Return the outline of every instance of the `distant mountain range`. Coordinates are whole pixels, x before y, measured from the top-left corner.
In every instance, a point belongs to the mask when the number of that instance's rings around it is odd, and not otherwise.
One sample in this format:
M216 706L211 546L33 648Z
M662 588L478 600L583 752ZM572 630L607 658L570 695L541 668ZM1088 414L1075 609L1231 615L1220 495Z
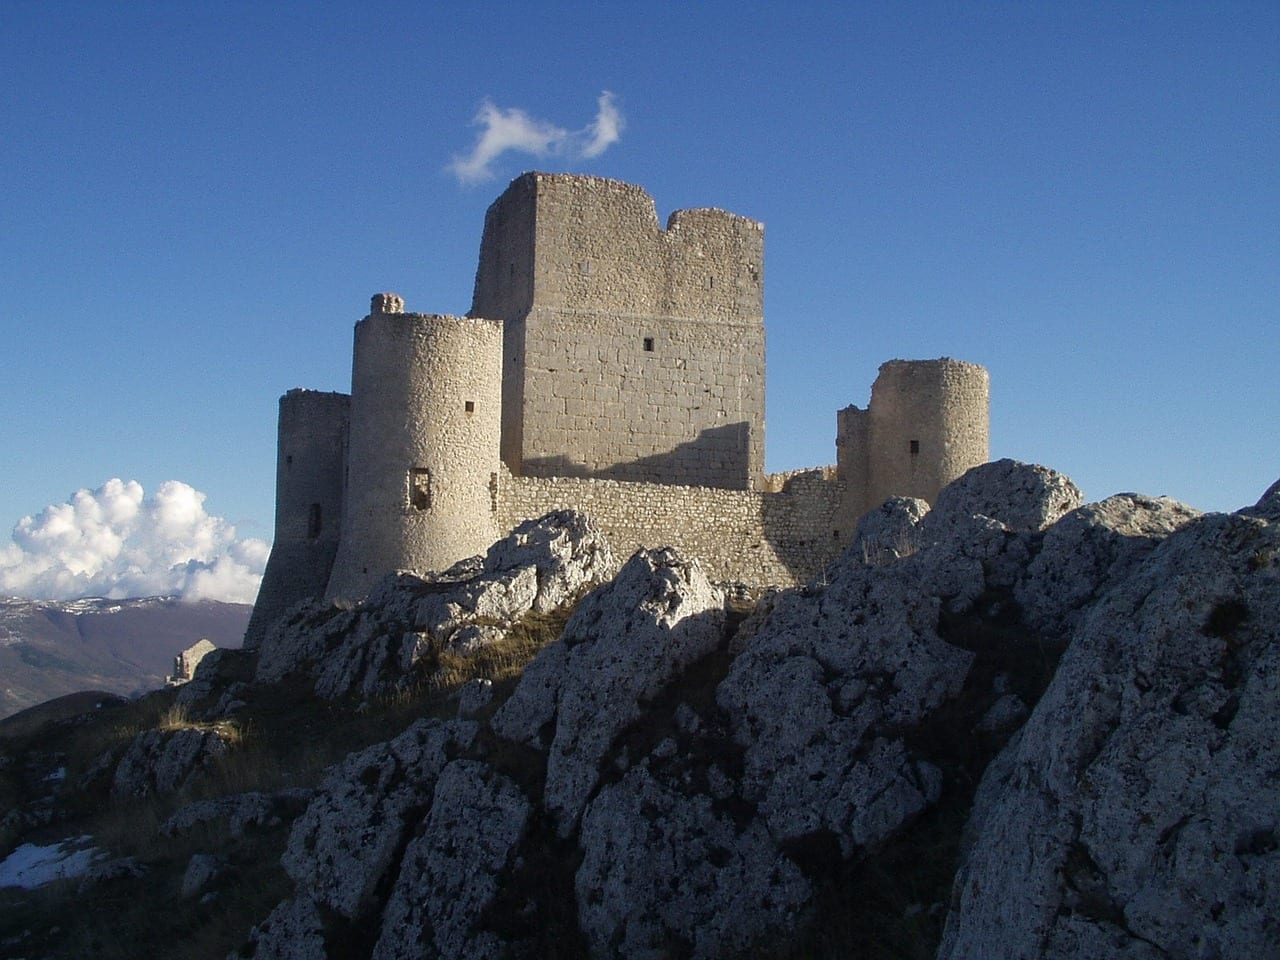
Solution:
M12 598L0 599L0 718L53 698L84 690L99 690L128 695L159 687L172 671L175 655L203 637L220 647L239 647L253 606L213 601L183 601L169 596L120 600L94 598L69 601L38 601Z

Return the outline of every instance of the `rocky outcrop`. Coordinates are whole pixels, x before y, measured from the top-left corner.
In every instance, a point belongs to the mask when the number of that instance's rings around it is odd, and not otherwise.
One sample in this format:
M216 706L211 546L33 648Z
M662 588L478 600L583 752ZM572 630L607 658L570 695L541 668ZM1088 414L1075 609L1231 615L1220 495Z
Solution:
M1159 543L1200 513L1170 498L1152 498L1127 492L1070 511L1047 530L1037 554L1017 580L1014 593L1028 627L1049 635L1063 635L1077 624L1089 606L1113 586L1125 579Z
M595 957L645 957L673 955L702 959L737 955L771 936L792 928L812 891L796 864L781 853L760 819L741 825L711 796L659 781L643 766L632 769L621 781L605 788L584 815L580 843L584 853L575 881L579 922Z
M1016 740L987 772L973 807L970 847L955 882L954 897L940 958L1132 958L1272 956L1280 947L1274 907L1280 899L1279 745L1273 733L1280 693L1280 527L1246 516L1207 515L1173 533L1086 615L1050 686Z
M616 737L641 716L643 705L657 697L672 680L722 642L726 622L723 591L710 585L697 565L683 560L672 550L640 551L625 565L613 582L584 598L567 624L559 641L543 651L526 669L513 695L495 716L492 725L497 734L547 752L545 804L565 837L571 833L598 780L599 767Z
M372 892L392 865L433 794L437 777L451 758L467 746L477 733L475 724L421 720L390 741L351 755L331 772L301 818L294 824L282 864L303 895L348 918L355 918L367 907Z
M181 788L209 762L227 751L229 742L216 730L191 727L177 730L151 730L138 734L125 750L115 768L111 792L118 796L138 797L173 793Z
M1033 532L1043 530L1083 503L1082 493L1069 478L1049 468L1008 459L1003 459L974 467L942 490L923 522L927 533L934 538L940 537L941 528L954 523L966 524L974 517L987 517L1016 532Z
M852 558L838 566L825 589L783 594L746 644L716 692L716 701L729 715L733 737L743 749L743 791L779 843L795 843L821 834L831 837L846 857L881 841L936 799L942 783L936 766L907 748L902 736L961 689L974 654L945 642L938 636L939 599L920 592L917 579L910 574L914 557L886 567L867 567Z
M422 830L405 851L397 880L384 911L380 934L372 955L373 960L416 960L424 955L455 958L480 958L501 956L503 944L496 932L483 930L483 917L499 890L500 879L514 856L532 813L532 805L514 783L480 762L461 760L449 764L440 775Z
M726 613L726 592L671 550L642 551L580 602L559 639L541 651L513 687L475 680L457 692L457 721L419 721L398 738L354 754L333 770L292 831L284 861L296 892L253 932L254 957L326 957L356 939L379 960L546 955L538 930L559 930L595 958L714 957L765 954L798 937L818 904L858 882L914 835L963 820L979 777L941 957L1025 958L1268 956L1280 943L1268 906L1280 898L1280 790L1269 776L1280 764L1271 728L1280 685L1280 536L1264 517L1269 500L1236 516L1202 516L1174 501L1125 494L1082 507L1071 481L1044 468L1004 461L971 471L928 512L912 501L888 502L820 583L767 596L743 623ZM371 604L409 621L461 584L486 615L530 602L524 573L489 594L474 584L478 561L430 589L389 580ZM949 873L924 894L921 913L941 918ZM359 629L360 610L330 614L336 636Z
M921 545L920 522L930 509L927 502L918 498L891 497L878 507L866 513L858 520L849 550L856 556L861 556L864 562L873 565L880 565L915 553Z
M161 825L160 833L168 837L182 836L198 827L215 822L225 821L229 834L234 837L243 836L247 830L275 827L286 821L295 819L305 808L312 796L312 789L296 788L273 793L251 792L231 795L184 804Z
M367 697L394 689L409 680L422 657L444 651L466 655L504 636L513 623L531 611L545 613L576 600L584 591L608 578L617 569L607 542L591 522L581 514L565 511L523 523L481 557L470 558L441 573L422 577L403 573L384 578L357 609L347 610L315 602L298 606L268 629L260 646L255 681L272 684L293 673L310 677L319 696L332 699L351 694Z

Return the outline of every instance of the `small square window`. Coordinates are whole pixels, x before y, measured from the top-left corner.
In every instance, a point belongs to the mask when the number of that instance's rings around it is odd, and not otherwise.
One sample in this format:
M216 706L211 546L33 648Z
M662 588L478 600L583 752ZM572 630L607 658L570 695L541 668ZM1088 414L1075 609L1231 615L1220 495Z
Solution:
M464 409L467 414L470 414L474 412L475 406L474 401L468 400L464 402Z
M920 451L920 444L919 440L914 439L910 441L910 451L911 455L918 455Z
M431 506L431 478L429 469L423 468L412 468L409 472L409 496L410 506L416 510L428 510Z
M647 352L654 352L654 338L650 337L645 337L643 340L643 349Z

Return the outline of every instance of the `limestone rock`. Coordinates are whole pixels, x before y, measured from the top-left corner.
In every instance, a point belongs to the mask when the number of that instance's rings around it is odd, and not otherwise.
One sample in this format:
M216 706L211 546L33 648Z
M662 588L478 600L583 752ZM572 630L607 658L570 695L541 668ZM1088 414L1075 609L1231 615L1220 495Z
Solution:
M1280 953L1274 905L1280 901L1280 787L1280 744L1274 733L1280 687L1280 526L1247 516L1211 514L1192 521L1167 537L1132 574L1110 591L1083 620L1050 686L1019 734L987 771L975 801L969 829L970 844L956 879L940 960L1125 957L1263 957Z
M717 703L728 713L736 742L743 748L743 790L745 799L756 804L775 839L784 844L827 833L836 839L844 856L881 842L936 799L940 785L937 768L908 749L902 735L960 691L974 655L944 642L936 633L940 602L920 589L917 556L883 567L868 567L847 554L835 568L828 586L780 594L715 692Z
M1059 519L1045 533L1039 551L1015 584L1015 595L1028 626L1051 636L1065 633L1078 623L1087 607L1113 585L1125 578L1163 539L1199 515L1198 511L1169 498L1153 498L1126 492L1076 509Z
M474 723L419 720L394 739L352 754L330 771L305 813L295 822L281 863L302 894L350 919L362 913L433 793L439 773L454 755L471 743L477 729Z
M220 820L226 820L229 833L234 837L241 837L249 828L277 826L286 818L291 819L301 812L312 797L314 791L306 788L296 788L273 793L249 792L188 803L177 810L161 825L160 831L164 836L173 837L183 835L198 826Z
M928 502L917 498L892 497L876 508L863 515L858 521L849 550L870 565L879 565L915 553L921 545L919 523L929 511Z
M316 694L329 700L353 693L366 697L394 689L405 680L425 653L444 650L467 655L503 637L516 621L531 611L548 612L574 600L586 589L608 578L616 570L611 550L596 526L582 514L564 510L519 525L510 535L494 544L483 558L469 558L440 573L422 577L402 572L381 579L361 606L349 611L318 603L302 605L275 623L262 639L256 677L259 683L276 682L296 671L313 678Z
M771 935L790 928L810 896L810 887L795 864L779 853L762 823L754 819L741 828L706 795L684 795L657 781L644 767L634 767L619 782L604 788L583 816L580 843L585 855L575 878L579 922L595 957L641 958L677 955L697 960L739 955Z
M1063 515L1081 505L1083 498L1078 488L1065 476L1047 467L1003 459L976 466L942 489L922 524L927 537L938 538L948 524L965 521L974 516L989 517L1014 532L1033 532L1043 530Z
M1239 513L1273 522L1280 521L1280 480L1270 486L1254 506L1238 511Z
M512 696L496 714L491 725L498 734L548 752L544 805L557 821L562 836L569 836L597 783L599 766L617 735L641 716L641 705L657 696L690 665L716 648L723 636L726 621L723 592L709 583L697 565L681 559L673 550L638 551L612 581L584 598L567 624L560 640L547 647L527 668Z
M462 685L457 694L459 719L475 719L489 706L493 698L493 684L491 680L484 678L473 678Z
M151 730L138 734L126 749L115 770L111 792L118 796L142 796L173 793L185 785L187 781L212 759L226 752L229 744L217 731L194 728L171 730Z
M231 954L227 959L248 958L255 960L325 960L329 956L325 947L324 925L320 910L316 903L305 897L297 897L281 902L265 920L251 931L246 945L241 951Z
M439 777L421 833L406 848L399 874L383 916L381 932L372 954L373 960L414 960L425 955L464 960L501 956L501 943L494 933L482 930L482 917L498 892L500 879L524 833L533 808L515 784L480 762L460 759L446 766Z
M191 899L203 893L208 887L222 872L225 865L217 856L197 853L191 857L183 877L181 888L181 895L183 899Z

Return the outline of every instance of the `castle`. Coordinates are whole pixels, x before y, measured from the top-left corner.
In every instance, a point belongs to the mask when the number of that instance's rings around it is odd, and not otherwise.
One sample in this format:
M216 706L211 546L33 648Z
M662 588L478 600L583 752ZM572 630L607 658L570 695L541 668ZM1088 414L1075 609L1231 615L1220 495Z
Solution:
M661 228L653 199L638 186L587 176L527 173L514 180L486 214L471 312L465 317L406 313L398 295L374 295L370 314L356 324L351 395L291 389L280 400L275 540L245 642L251 646L286 608L305 598L360 599L381 576L396 570L439 570L482 551L521 522L566 507L590 514L622 556L639 547L671 545L701 560L711 576L757 584L793 585L817 575L846 545L859 516L893 494L932 500L943 485L988 458L988 376L984 368L956 360L892 361L881 366L867 409L850 406L837 413L836 466L769 476L764 475L763 224L716 209L677 210Z

